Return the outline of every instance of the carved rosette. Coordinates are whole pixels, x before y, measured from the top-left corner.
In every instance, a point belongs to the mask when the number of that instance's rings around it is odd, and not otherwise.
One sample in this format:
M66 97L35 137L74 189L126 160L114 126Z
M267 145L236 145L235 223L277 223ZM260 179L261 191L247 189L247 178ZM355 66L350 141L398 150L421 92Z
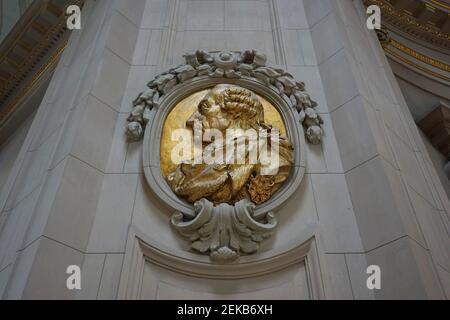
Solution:
M222 78L237 79L245 77L253 78L267 86L274 86L281 95L286 95L299 112L301 121L304 127L307 140L312 144L320 144L323 133L321 126L324 122L314 109L317 105L305 90L305 84L294 79L292 75L279 68L266 66L266 56L255 50L243 52L212 52L198 51L184 55L186 63L164 72L148 83L148 89L140 94L133 104L133 108L128 120L127 134L129 141L139 141L143 137L145 126L149 119L151 109L158 106L161 98L176 86L195 77L208 76L212 78Z
M143 137L147 123L152 121L153 108L157 108L166 103L163 99L168 93L197 78L204 80L210 78L214 83L223 78L225 84L232 80L238 81L250 80L262 87L270 88L281 96L284 101L288 101L289 108L294 108L298 115L297 119L302 123L307 141L312 144L321 144L323 130L321 126L323 122L319 114L315 110L317 103L313 101L305 90L305 84L294 79L292 75L279 68L266 66L266 56L255 50L249 50L244 52L212 52L198 51L184 55L185 63L169 70L159 75L147 84L148 89L140 94L133 103L133 108L128 119L128 124L126 133L129 141L140 141ZM277 220L273 212L269 210L261 210L248 200L243 200L233 205L227 203L215 205L206 199L202 199L194 204L194 211L188 213L181 210L184 206L176 205L176 211L171 218L172 227L190 241L192 250L199 253L208 255L217 262L230 262L241 256L255 253L259 248L261 242L271 236L277 227ZM151 183L156 183L160 186L157 190L166 192L165 183L149 173ZM300 179L292 179L294 185L298 186Z

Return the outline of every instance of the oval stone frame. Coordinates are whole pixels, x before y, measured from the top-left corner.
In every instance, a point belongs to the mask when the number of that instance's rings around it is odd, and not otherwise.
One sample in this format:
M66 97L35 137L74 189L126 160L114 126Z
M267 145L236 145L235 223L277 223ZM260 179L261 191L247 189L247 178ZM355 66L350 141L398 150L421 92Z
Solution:
M185 56L186 63L161 74L148 84L150 90L141 94L134 102L134 107L129 118L127 134L130 140L136 141L143 137L143 164L145 177L151 189L160 200L175 211L170 222L184 236L190 239L192 249L203 254L209 254L212 259L224 261L233 260L239 257L240 253L249 254L256 252L260 242L269 237L277 226L277 221L274 212L287 201L300 186L306 170L305 135L310 143L320 143L322 133L320 116L313 109L316 105L305 91L303 83L295 81L291 75L280 69L265 66L266 57L254 50L242 52L209 52L199 51ZM294 146L294 164L289 177L282 187L266 202L257 206L246 199L234 205L224 204L216 206L204 199L193 205L178 197L171 189L162 173L160 165L160 146L163 128L168 115L181 100L197 92L214 87L218 84L232 84L246 88L265 98L278 110L285 124L287 136ZM215 228L231 233L231 238L235 238L234 244L222 243L215 234L217 230L210 230L212 225L219 225ZM235 226L221 225L222 222L213 221L218 215L230 217ZM236 229L243 228L244 232L235 233ZM209 230L205 237L205 228ZM211 238L206 242L202 238Z
M251 90L268 100L279 111L286 126L286 133L294 147L294 157L295 163L288 179L280 190L271 197L267 202L256 207L255 215L276 210L297 190L303 178L306 167L304 130L300 124L300 118L290 100L283 97L271 87L266 87L255 79L250 78L232 79L211 79L207 75L189 80L175 88L161 99L159 107L152 110L152 114L146 128L143 143L143 163L145 176L151 188L160 199L176 211L195 217L194 206L179 198L170 188L160 169L160 145L163 127L167 116L178 102L194 93L210 88L218 84L234 84Z

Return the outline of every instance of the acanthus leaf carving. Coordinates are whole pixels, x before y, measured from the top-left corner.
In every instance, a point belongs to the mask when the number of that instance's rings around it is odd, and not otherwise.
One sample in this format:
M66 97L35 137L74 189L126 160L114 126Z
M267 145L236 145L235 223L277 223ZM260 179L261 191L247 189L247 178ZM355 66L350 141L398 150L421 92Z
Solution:
M254 216L254 211L255 205L247 199L241 201L232 206L226 203L215 207L211 202L205 199L201 199L194 205L196 216L190 220L186 220L185 216L181 213L175 213L171 219L172 226L183 236L191 241L191 248L196 251L203 254L209 254L212 260L223 262L227 262L235 260L242 254L251 254L255 252L259 249L259 243L271 236L277 226L277 220L274 214L270 212L259 218Z

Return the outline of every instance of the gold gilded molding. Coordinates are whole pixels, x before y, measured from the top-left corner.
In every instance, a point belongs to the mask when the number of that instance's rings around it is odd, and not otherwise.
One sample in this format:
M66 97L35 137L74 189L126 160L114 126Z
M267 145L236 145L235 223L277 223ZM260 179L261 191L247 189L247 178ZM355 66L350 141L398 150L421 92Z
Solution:
M0 46L0 124L8 120L24 97L39 83L45 73L53 67L66 46L68 31L66 27L66 17L65 8L70 4L82 6L85 0L77 0L71 1L67 0L56 3L49 1L35 1L19 20Z
M430 4L434 7L440 7L444 8L448 10L450 10L450 5L447 4L441 1L433 0L427 0L429 1L425 1Z
M47 71L55 67L57 62L64 51L67 45L67 40L62 46L55 51L46 63L42 66L38 70L30 81L26 83L8 104L0 109L0 125L4 123L13 113L18 105L27 95L30 92L39 84L41 79L43 78Z
M391 38L389 44L389 45L414 58L429 65L447 72L450 72L450 65L420 53Z
M399 60L414 68L415 68L433 77L439 78L445 81L450 82L450 78L443 75L430 70L407 59L401 55L394 51L386 47L385 48L385 52Z
M420 21L409 15L404 11L400 11L387 1L385 0L364 0L365 5L376 5L380 7L383 17L383 21L384 21L393 26L412 36L445 48L450 48L450 34L442 31L438 28L426 23Z
M450 72L450 65L438 60L418 52L411 48L405 45L391 37L387 28L383 26L381 30L376 30L377 37L382 47L386 54L388 54L404 63L429 75L443 80L448 82L450 78L444 75L418 64L411 60L407 59L407 55L427 65L441 70L445 72ZM404 55L398 53L398 51L402 52Z

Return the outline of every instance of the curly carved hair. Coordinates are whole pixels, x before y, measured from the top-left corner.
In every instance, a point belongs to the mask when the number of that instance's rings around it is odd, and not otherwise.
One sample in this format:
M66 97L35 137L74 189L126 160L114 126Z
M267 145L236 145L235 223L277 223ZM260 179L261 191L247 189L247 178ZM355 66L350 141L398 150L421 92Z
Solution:
M231 113L244 114L250 118L263 116L263 107L259 99L250 91L246 89L237 87L231 87L226 89L224 93L224 108L227 112Z
M244 88L230 85L218 85L212 90L217 90L221 92L217 97L220 101L221 108L231 117L233 121L239 122L244 127L252 127L260 125L264 122L264 109L258 97L252 92Z

